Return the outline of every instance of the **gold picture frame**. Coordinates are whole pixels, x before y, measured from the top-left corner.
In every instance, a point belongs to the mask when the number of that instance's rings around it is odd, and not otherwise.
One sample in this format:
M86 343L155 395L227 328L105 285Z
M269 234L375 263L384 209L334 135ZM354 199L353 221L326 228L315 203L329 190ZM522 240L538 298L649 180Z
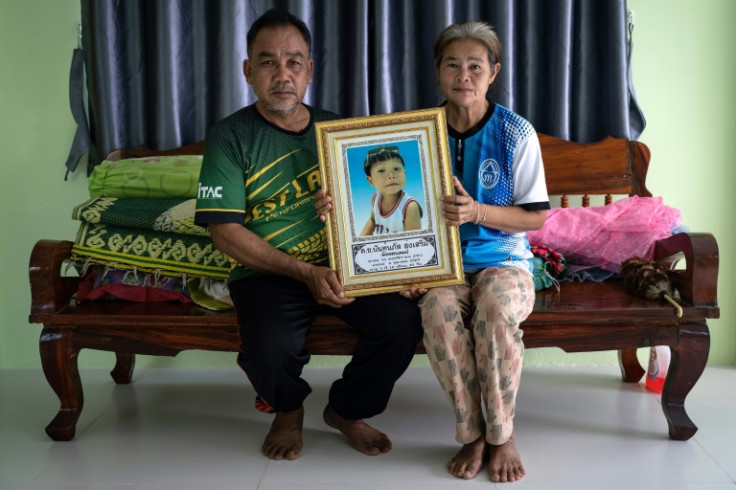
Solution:
M440 196L453 193L444 107L319 122L315 126L322 185L332 197L333 208L326 220L330 265L336 271L347 297L398 291L412 287L433 287L460 284L464 281L458 227L447 225L441 211ZM398 151L405 171L401 204L413 199L419 206L421 219L419 227L410 231L401 230L377 235L362 235L376 220L370 220L375 200L383 198L369 182L364 165L369 154L381 151ZM403 219L394 226L403 227Z

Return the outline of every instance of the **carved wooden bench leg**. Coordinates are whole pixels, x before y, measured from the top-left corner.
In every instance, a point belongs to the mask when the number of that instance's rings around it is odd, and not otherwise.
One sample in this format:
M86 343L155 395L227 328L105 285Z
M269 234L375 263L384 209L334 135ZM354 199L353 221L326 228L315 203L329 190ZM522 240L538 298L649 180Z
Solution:
M662 407L669 426L669 434L672 439L679 440L686 440L692 437L698 429L686 413L684 406L685 399L701 375L705 368L708 357L710 342L709 331L705 322L695 324L688 324L680 326L679 345L677 349L671 348L671 360L661 397Z
M60 401L60 409L56 416L46 428L46 432L54 441L68 441L75 437L76 424L83 407L83 394L77 361L79 350L73 344L72 337L68 330L43 329L40 339L40 349L42 368L49 384L57 395Z
M110 373L116 384L129 384L131 381L135 363L135 354L132 354L116 352L116 364L114 368Z
M619 366L620 366L623 381L626 382L636 383L643 377L646 372L642 367L637 356L637 349L624 349L618 351Z

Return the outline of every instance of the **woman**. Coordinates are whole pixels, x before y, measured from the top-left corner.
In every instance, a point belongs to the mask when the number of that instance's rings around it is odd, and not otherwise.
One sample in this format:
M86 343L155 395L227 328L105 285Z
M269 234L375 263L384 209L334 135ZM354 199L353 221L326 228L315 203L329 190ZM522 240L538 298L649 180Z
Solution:
M466 22L449 26L437 38L434 51L434 62L445 104L456 194L443 197L443 210L448 224L459 226L466 285L407 291L403 295L419 299L424 331L424 342L432 367L456 412L456 439L464 446L448 463L448 470L457 477L469 479L477 475L488 457L488 475L493 482L516 481L526 473L514 444L513 418L524 350L520 325L533 309L534 295L531 254L525 232L542 227L549 207L539 141L531 124L510 110L489 101L487 94L500 69L501 45L492 27L482 22Z
M482 22L466 22L449 26L437 38L434 51L434 62L441 90L446 99L445 106L456 195L443 196L442 208L448 225L459 226L466 283L461 286L407 290L400 294L419 300L424 331L424 344L433 369L456 413L456 439L464 446L448 463L449 472L460 478L474 478L488 459L488 475L493 482L516 481L524 476L525 471L514 443L513 419L524 349L520 324L531 312L534 302L532 258L525 232L543 226L549 206L539 141L530 123L508 109L488 101L488 92L500 69L501 45L492 27ZM331 207L331 198L318 191L316 207L323 220Z

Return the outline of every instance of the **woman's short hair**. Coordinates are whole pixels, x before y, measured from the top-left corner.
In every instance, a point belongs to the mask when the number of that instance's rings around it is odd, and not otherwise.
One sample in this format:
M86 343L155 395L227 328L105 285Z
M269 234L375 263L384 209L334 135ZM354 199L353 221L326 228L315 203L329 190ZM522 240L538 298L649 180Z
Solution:
M479 21L468 21L466 22L453 24L444 29L436 39L434 49L434 62L435 68L439 68L444 51L449 44L455 41L468 39L480 41L487 49L488 53L489 63L493 65L500 63L502 47L498 36L491 25L485 22Z

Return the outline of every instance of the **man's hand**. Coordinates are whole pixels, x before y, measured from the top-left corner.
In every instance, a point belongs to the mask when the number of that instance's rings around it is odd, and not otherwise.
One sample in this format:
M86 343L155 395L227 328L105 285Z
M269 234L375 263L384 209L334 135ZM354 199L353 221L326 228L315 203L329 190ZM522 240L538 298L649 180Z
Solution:
M331 268L320 266L311 266L310 271L304 279L305 284L307 285L318 304L322 304L337 308L351 303L356 299L345 297L342 287L339 282L336 274Z
M327 217L327 213L332 210L332 200L330 196L326 192L324 189L320 189L314 194L316 212L319 216L321 221L325 222Z

